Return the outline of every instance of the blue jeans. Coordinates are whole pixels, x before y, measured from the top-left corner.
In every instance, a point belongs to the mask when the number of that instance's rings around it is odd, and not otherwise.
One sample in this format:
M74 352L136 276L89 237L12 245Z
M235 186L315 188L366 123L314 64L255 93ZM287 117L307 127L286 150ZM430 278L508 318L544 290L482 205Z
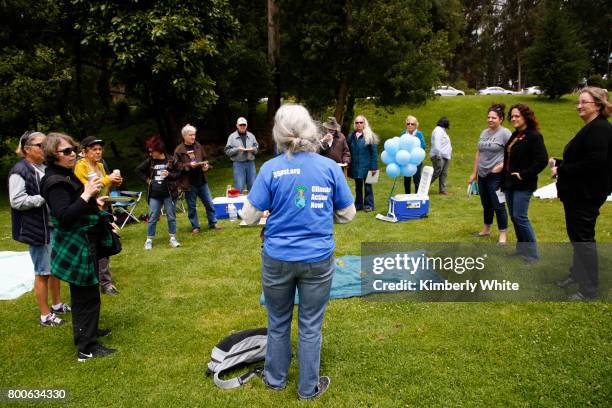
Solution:
M500 203L496 191L499 189L502 178L501 173L491 173L484 177L478 176L478 185L480 197L483 209L484 225L491 225L495 214L497 218L497 223L499 231L505 231L508 226L508 218L505 205L504 203Z
M511 218L517 238L517 242L516 251L528 258L535 259L539 259L535 233L528 217L528 212L529 202L533 192L522 190L506 190L505 194Z
M200 228L199 220L198 220L196 204L197 204L197 197L199 197L204 205L206 210L206 214L209 228L213 228L217 222L215 211L211 194L208 187L207 183L205 183L199 187L191 186L190 190L185 192L185 196L188 206L188 217L193 229Z
M274 259L262 252L262 283L268 314L268 335L264 374L265 382L271 387L281 389L285 387L291 359L291 325L296 287L299 291L298 322L298 350L299 372L298 393L303 396L311 396L315 394L319 379L322 325L326 305L329 299L332 279L335 266L333 255L323 261L310 263L302 262L287 262Z
M30 245L28 249L29 249L29 253L34 266L34 271L35 275L42 276L50 275L50 264L51 244L45 245Z
M355 206L356 210L362 210L364 207L369 209L374 210L374 198L372 185L365 183L365 179L361 178L355 178L355 193L356 191ZM364 188L365 184L365 197L363 192Z
M149 198L149 210L147 232L147 236L151 238L155 236L156 232L156 225L160 217L162 204L165 210L168 224L168 231L169 235L176 235L176 225L175 204L171 196L164 198Z
M242 192L244 190L245 184L249 191L251 190L256 177L256 169L254 161L250 160L250 161L241 162L235 161L233 163L233 169L234 187L238 189Z

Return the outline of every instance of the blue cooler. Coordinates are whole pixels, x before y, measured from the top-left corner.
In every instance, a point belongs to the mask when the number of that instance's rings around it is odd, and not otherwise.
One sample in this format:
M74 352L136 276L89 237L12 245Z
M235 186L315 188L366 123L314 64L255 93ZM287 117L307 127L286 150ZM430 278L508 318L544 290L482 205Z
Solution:
M424 218L427 217L429 209L429 197L425 195L413 194L399 194L390 198L389 207L389 212L394 214L398 221L405 221Z
M213 202L217 219L229 219L228 206L231 202L236 207L236 211L239 211L243 206L246 200L246 196L241 196L237 197L214 197Z

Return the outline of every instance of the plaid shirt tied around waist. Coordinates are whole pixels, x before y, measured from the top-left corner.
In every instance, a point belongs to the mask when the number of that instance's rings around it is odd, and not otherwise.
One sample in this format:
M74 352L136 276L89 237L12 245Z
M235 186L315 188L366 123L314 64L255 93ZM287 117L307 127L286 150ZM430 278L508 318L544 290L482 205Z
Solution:
M112 215L102 211L97 214L91 214L81 215L76 223L69 228L61 227L56 217L51 217L53 228L52 235L51 274L61 280L80 286L98 285L99 281L96 265L98 261L95 249L96 245L91 245L88 233L94 231L101 246L112 246L112 238L109 231L104 228L99 228L100 223Z

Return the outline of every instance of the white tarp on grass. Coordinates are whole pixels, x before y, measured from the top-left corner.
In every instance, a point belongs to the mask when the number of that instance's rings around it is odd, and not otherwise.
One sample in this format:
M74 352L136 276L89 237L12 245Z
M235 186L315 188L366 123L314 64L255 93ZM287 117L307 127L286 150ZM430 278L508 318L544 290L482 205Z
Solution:
M534 196L541 199L552 199L557 198L557 194L556 183L552 183L550 184L545 186L538 189L534 192ZM612 201L612 193L609 197L608 195L607 201Z
M0 300L6 300L15 299L23 294L32 290L34 286L34 267L28 252L0 251Z

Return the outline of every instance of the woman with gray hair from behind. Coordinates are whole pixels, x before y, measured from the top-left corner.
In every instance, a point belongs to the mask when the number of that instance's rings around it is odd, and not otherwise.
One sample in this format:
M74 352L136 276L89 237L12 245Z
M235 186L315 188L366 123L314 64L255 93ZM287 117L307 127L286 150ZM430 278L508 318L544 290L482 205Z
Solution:
M267 387L273 390L281 390L286 387L291 357L291 323L296 289L299 289L298 326L299 338L298 343L299 381L297 391L298 399L315 399L326 391L330 383L329 377L319 376L322 326L326 304L329 300L332 278L335 267L334 254L333 223L347 223L355 216L355 209L352 195L340 168L333 161L316 154L321 136L308 111L301 105L289 104L281 107L276 113L273 134L279 152L284 153L268 161L262 166L241 215L249 225L257 223L265 210L269 212L263 238L262 263L262 283L268 314L268 338L263 379Z

